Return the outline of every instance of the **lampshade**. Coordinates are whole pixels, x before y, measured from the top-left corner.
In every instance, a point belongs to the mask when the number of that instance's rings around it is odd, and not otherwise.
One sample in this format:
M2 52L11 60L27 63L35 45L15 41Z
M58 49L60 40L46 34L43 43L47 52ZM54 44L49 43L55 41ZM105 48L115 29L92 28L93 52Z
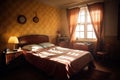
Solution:
M8 41L8 43L12 43L16 44L19 43L18 38L15 36L11 36Z

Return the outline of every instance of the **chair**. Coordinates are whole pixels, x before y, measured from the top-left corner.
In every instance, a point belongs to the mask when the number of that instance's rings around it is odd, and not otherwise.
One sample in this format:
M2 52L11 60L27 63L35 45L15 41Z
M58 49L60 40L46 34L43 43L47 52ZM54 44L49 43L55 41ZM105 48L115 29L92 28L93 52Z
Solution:
M106 62L104 61L108 60L109 55L110 51L109 52L110 46L110 44L105 44L104 49L103 51L97 51L96 54L97 60L99 61Z

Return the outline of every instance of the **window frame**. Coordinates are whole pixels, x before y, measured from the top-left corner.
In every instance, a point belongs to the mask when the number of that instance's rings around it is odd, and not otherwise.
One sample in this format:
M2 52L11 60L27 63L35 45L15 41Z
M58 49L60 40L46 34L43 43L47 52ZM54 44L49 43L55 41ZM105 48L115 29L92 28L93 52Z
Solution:
M91 21L89 23L87 18L88 18L88 15L91 15L89 14L87 6L85 6L80 8L80 11L81 11L81 8L85 8L83 9L85 11L85 22L84 23L80 23L80 21L81 19L78 19L77 25L76 28L77 28L77 26L84 25L84 38L78 38L76 37L76 41L96 41L97 40L97 38L87 38L87 32L92 32L92 35L95 35L95 37L96 37L94 29L93 29L93 31L87 31L87 25L89 25L89 24L92 25L93 28L93 26ZM75 34L76 34L76 32L79 32L79 37L80 37L80 32L83 32L79 30L79 31L77 31L75 30ZM81 15L79 11L79 17L78 18L80 18ZM89 16L90 17L90 16ZM94 32L94 33L93 33ZM76 35L75 36L76 36Z

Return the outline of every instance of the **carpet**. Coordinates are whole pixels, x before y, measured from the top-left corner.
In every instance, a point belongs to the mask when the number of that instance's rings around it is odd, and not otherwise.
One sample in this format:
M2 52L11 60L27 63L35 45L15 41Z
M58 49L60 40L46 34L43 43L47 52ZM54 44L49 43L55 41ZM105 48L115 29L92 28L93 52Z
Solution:
M112 74L109 72L105 72L97 70L86 71L84 70L80 72L72 77L70 80L111 80L110 77Z

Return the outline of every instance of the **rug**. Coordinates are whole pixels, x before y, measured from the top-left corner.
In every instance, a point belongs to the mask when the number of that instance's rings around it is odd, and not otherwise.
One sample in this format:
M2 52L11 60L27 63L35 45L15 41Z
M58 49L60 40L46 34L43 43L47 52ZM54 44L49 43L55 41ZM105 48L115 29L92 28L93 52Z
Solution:
M84 70L80 72L72 77L70 80L111 80L110 77L112 74L109 72L105 72L97 70L85 71Z

